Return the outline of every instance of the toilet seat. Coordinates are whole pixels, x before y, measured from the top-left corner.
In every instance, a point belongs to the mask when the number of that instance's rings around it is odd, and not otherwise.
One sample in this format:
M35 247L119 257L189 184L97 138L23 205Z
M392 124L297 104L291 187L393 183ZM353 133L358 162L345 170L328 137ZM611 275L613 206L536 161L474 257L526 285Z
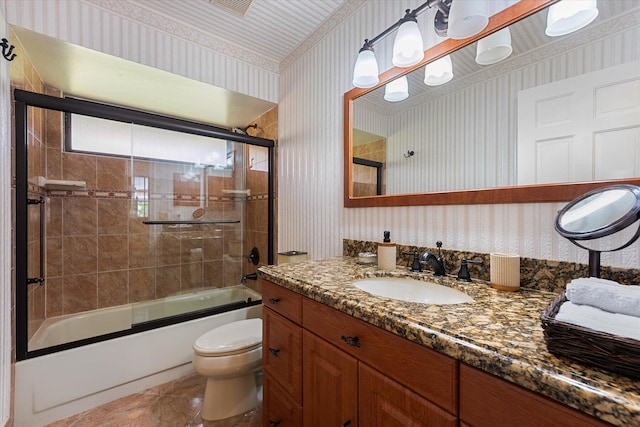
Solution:
M262 319L248 319L229 323L216 328L204 334L197 339L193 346L195 353L203 356L227 356L246 352L262 346Z

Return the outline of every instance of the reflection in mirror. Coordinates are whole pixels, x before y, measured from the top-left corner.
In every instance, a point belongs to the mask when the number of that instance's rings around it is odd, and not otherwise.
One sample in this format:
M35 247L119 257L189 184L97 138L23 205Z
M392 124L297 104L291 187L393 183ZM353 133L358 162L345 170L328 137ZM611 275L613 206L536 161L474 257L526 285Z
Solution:
M454 78L446 84L431 87L424 84L425 66L408 73L409 98L392 103L384 101L384 84L352 101L353 139L358 131L374 134L386 139L384 184L386 195L501 188L519 185L596 181L637 177L640 173L630 153L640 150L640 23L638 19L640 8L635 0L598 2L599 16L587 27L574 34L552 38L545 35L546 9L510 26L512 53L505 59L492 65L481 65L476 62L478 42L451 53ZM351 197L363 196L356 191L356 171L354 167ZM408 162L402 155L413 149L416 155ZM580 116L582 110L596 114L589 117Z
M372 196L385 194L386 190L385 180L386 148L386 138L381 136L354 129L353 138L353 192L355 197Z

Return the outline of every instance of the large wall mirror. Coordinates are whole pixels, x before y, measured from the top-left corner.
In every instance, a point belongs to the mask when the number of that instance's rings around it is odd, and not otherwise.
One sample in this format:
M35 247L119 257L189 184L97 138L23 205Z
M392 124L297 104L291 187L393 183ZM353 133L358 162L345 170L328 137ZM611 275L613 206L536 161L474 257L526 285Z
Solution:
M613 183L640 184L640 6L637 0L598 0L599 15L590 25L574 33L559 37L545 36L547 9L556 0L526 0L517 3L491 17L488 27L475 37L464 40L446 40L428 49L422 62L408 69L392 68L380 76L380 84L370 89L353 89L345 94L345 207L541 202L567 201L594 188ZM512 52L506 59L491 65L480 65L476 61L478 43L488 35L504 28L510 28ZM450 53L454 77L446 84L431 86L425 85L425 65ZM403 76L408 79L409 97L399 102L384 101L385 84Z

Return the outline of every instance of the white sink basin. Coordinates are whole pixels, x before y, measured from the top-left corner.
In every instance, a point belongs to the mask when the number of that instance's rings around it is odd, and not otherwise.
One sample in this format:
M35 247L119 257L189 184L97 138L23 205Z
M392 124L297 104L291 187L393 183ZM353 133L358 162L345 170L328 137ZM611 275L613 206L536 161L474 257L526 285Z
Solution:
M464 293L449 287L430 282L421 281L412 279L394 278L383 278L376 278L362 279L353 283L354 286L373 295L411 302L440 305L473 302L472 298Z

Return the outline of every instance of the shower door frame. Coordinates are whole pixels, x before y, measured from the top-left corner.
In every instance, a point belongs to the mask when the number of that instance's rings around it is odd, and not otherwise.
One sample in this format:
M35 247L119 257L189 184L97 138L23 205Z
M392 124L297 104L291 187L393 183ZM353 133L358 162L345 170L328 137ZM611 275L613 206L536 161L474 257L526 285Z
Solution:
M224 310L216 307L148 322L135 328L32 351L28 351L28 218L28 173L27 140L28 107L33 107L146 126L195 135L223 139L267 148L269 168L268 175L268 246L267 263L273 264L274 252L275 178L275 141L233 132L225 128L127 108L72 98L60 98L18 89L14 89L15 165L15 238L16 312L16 360L22 360L161 327L215 314L226 310L261 304L261 300L248 302L232 303L233 307L223 306ZM46 249L41 245L41 252ZM46 285L41 283L36 286Z

